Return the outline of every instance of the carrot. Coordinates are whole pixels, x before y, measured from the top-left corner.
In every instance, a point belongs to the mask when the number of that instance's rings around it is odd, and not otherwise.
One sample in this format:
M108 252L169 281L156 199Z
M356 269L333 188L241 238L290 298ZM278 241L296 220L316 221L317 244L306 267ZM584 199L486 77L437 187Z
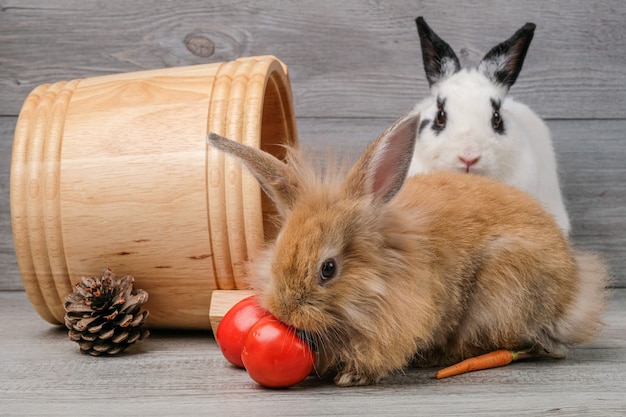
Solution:
M493 368L508 365L514 360L516 360L519 353L507 350L497 350L476 357L470 358L456 364L440 370L436 374L436 378L440 379L449 377L473 371Z

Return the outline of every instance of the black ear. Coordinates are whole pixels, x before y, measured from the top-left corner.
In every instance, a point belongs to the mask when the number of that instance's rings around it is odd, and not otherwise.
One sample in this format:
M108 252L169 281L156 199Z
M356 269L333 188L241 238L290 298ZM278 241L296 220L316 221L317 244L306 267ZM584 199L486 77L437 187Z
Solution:
M533 37L536 25L532 23L526 23L523 27L516 32L512 37L496 46L489 51L481 61L478 66L478 70L488 77L495 83L503 85L508 89L514 84L521 70L528 49Z
M416 19L416 23L421 45L424 69L430 86L452 75L460 70L461 66L458 58L451 47L444 41L429 27L424 18L420 16Z

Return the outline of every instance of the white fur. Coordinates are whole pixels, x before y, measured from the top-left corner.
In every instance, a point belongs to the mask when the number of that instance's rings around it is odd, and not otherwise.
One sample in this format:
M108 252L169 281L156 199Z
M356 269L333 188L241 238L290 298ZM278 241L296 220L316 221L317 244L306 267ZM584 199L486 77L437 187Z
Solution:
M508 97L506 88L493 83L484 75L475 69L463 69L432 86L430 95L415 107L424 119L434 120L438 111L437 98L444 99L447 118L446 127L437 135L428 125L419 133L412 162L409 171L409 175L445 170L466 172L468 168L460 158L470 159L481 158L469 168L469 172L488 176L523 190L538 199L555 218L558 224L568 234L571 227L560 190L556 161L549 130L545 124L529 107ZM501 100L502 105L500 111L505 130L504 136L496 133L491 126L492 108L491 99Z

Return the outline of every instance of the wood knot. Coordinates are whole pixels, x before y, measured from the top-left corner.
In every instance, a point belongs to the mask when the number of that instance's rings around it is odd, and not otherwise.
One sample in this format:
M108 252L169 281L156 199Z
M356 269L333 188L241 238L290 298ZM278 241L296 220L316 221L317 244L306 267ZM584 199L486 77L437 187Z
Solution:
M202 35L196 34L189 34L184 41L186 48L193 54L199 57L206 58L210 57L214 53L215 47L212 41L211 41L206 37Z

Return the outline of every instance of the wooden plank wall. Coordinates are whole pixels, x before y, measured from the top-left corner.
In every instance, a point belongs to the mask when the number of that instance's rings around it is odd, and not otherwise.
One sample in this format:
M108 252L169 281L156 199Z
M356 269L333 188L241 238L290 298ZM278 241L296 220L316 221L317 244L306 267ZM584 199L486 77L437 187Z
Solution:
M578 0L552 0L460 2L449 0L427 1L350 1L319 0L312 2L263 0L155 1L33 0L0 0L0 290L19 290L23 289L14 257L9 214L9 172L12 137L19 110L28 93L39 84L121 72L233 60L242 56L274 54L289 66L301 144L321 154L329 147L354 157L395 118L413 106L427 91L414 19L423 14L433 27L467 62L475 62L492 46L503 40L529 20L539 25L519 80L510 92L549 121L561 169L562 183L573 225L573 238L577 246L592 249L608 256L619 287L626 286L626 146L626 4L621 0L596 1Z

